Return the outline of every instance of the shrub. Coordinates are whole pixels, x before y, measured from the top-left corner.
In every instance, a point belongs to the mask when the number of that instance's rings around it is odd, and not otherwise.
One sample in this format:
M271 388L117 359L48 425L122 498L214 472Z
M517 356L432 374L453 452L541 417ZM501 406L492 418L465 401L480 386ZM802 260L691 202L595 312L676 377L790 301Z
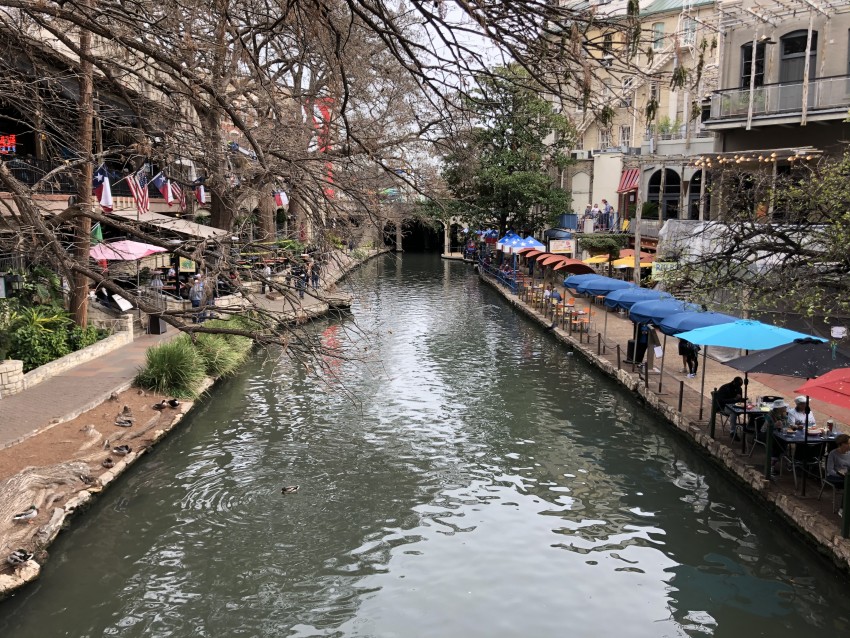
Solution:
M211 376L218 377L227 377L235 372L244 359L244 353L237 352L224 335L206 334L198 334L195 339L195 346L200 356L204 361L206 373Z
M367 252L360 248L356 248L351 253L353 258L357 260L361 260L367 258Z
M199 352L187 337L182 336L148 349L145 364L136 376L135 383L140 387L162 394L184 398L196 398L201 383L205 377L205 362Z
M90 325L83 329L75 325L70 330L68 336L68 344L71 351L76 351L91 345L95 343L105 336L105 332Z
M235 330L258 330L258 325L248 318L241 316L235 316L228 319L218 319L205 322L204 326L208 328L215 328ZM226 341L233 351L241 356L240 363L247 355L253 344L252 339L238 335L225 334L221 335L215 335Z
M10 322L11 344L8 354L11 358L23 360L25 373L70 353L67 328L71 321L65 312L54 308L34 307L36 308L25 308L12 314Z

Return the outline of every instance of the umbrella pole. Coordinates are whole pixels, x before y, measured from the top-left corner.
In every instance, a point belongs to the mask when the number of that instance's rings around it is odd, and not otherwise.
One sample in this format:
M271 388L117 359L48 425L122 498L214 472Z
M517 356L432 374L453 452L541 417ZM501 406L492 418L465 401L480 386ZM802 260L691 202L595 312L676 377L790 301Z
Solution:
M607 338L607 326L608 316L609 312L604 307L604 303L603 306L603 310L605 313L604 327L603 336L603 342L605 342Z
M808 439L809 415L810 411L809 396L806 396L805 411L804 436L804 448L805 452L802 470L801 491L800 496L805 498L806 492L806 475L807 477L806 464L807 456L809 451L808 446Z
M703 416L704 394L706 367L707 349L706 345L703 350L703 361L701 381L700 394L699 420L702 420Z
M743 422L741 439L742 441L742 446L741 450L742 454L746 454L746 427L749 416L747 411L748 389L748 372L745 372L744 384L743 407Z
M663 379L664 365L666 354L666 340L667 336L665 333L662 348L662 354L660 368L660 372L658 389L658 393L661 394L662 392L662 383Z

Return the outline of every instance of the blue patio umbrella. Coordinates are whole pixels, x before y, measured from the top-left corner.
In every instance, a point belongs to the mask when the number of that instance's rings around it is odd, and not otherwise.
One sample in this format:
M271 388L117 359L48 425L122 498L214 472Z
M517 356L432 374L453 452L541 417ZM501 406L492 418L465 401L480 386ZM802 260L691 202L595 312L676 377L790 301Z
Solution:
M663 299L673 297L668 293L645 288L633 287L613 291L605 297L604 302L605 306L612 309L630 309L634 304L642 301Z
M702 346L716 346L750 350L762 350L772 348L790 343L797 339L802 339L812 337L805 334L753 320L740 319L735 321L695 329L677 334L677 337ZM744 398L746 402L748 380L745 372ZM701 392L704 396L705 365L703 369ZM702 418L702 405L703 397L701 397L700 418ZM704 351L704 362L706 356Z
M662 333L669 335L676 335L681 332L684 332L710 326L734 322L737 318L726 314L708 311L710 312L684 312L670 315L663 319L658 326Z
M524 248L531 248L539 250L545 250L546 246L541 242L537 240L531 236L528 236L520 241L514 248L517 250Z
M566 278L563 283L564 287L574 289L579 285L584 282L592 278L601 278L605 276L597 274L585 274L573 275Z
M593 279L588 279L576 286L575 289L578 293L594 296L606 295L618 289L635 288L634 283L607 277L600 277Z
M629 318L636 324L652 324L657 325L667 316L684 312L698 312L701 308L695 304L687 302L670 297L659 299L640 301L632 305L629 311ZM667 336L665 333L662 349L659 383L659 393L663 382L663 378L666 348L666 340Z
M652 300L640 301L631 306L629 313L629 318L636 323L650 323L655 325L659 325L663 319L669 316L686 312L694 313L700 310L699 306L695 304L686 302L673 298L664 298Z
M677 335L680 338L699 345L725 347L752 350L759 350L771 348L790 343L797 339L808 338L812 336L805 334L753 320L740 319L735 321L691 330Z

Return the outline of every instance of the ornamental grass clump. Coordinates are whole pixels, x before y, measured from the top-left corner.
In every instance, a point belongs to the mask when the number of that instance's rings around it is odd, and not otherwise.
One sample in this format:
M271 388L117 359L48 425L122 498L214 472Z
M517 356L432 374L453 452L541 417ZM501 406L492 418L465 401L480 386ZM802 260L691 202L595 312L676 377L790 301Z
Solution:
M204 362L206 374L215 377L226 377L232 375L238 368L244 360L246 351L238 351L227 337L233 335L199 334L195 338L195 348Z
M148 349L145 364L139 371L134 382L138 386L162 394L182 398L195 398L206 375L205 361L197 349L187 337L182 336Z

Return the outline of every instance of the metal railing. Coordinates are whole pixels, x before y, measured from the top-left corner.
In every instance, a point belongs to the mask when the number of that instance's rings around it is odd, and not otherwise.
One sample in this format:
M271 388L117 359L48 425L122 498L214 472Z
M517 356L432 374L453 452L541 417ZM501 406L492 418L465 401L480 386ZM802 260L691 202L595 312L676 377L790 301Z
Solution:
M513 270L507 271L502 271L501 269L490 264L485 264L484 259L479 259L478 265L481 272L495 279L501 285L509 289L512 293L517 294L517 271Z
M803 103L803 82L793 82L758 86L753 91L753 117L776 114L801 112ZM821 110L844 109L850 106L850 75L812 79L808 89L808 112ZM711 119L719 119L748 116L750 91L747 87L721 90L714 93L711 99Z

